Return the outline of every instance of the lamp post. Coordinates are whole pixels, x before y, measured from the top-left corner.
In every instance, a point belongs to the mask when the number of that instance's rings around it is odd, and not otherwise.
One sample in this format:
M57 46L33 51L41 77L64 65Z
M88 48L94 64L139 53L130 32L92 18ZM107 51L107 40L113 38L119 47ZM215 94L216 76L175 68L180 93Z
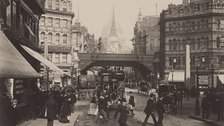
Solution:
M172 85L173 83L173 74L176 62L176 58L174 58L173 60L172 71L171 69L172 75Z
M211 85L213 89L214 85L214 76L213 78L214 74L214 67L213 63L214 65L214 60L212 58L211 63Z
M196 79L197 77L196 84L196 94L195 109L195 115L200 115L199 99L199 69L201 62L204 63L205 61L205 57L202 57L201 61L198 57L196 60Z
M199 79L198 75L199 77L198 73L199 75L198 69L199 71L199 63L197 58L196 67L196 80L197 78L196 83L196 95L195 108L195 115L200 115L199 101L199 80L197 79Z

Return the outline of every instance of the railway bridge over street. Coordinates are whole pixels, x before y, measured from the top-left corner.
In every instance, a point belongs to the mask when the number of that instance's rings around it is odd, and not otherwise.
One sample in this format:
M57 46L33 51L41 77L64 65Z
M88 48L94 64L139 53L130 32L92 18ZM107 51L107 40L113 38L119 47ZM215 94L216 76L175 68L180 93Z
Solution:
M120 54L102 53L78 53L80 61L79 63L79 67L81 71L81 74L85 74L87 70L88 70L92 67L97 66L119 66L132 67L138 69L141 74L142 74L143 78L144 78L150 75L150 73L153 73L153 60L154 56L152 55L147 55L129 54Z

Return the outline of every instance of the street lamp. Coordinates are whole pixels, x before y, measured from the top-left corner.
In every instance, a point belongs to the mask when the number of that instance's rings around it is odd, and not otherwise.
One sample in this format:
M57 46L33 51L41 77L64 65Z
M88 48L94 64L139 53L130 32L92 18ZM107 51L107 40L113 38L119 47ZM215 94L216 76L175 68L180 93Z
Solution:
M173 74L176 62L176 58L174 58L173 61L173 65L171 66L173 66L171 71L172 73L172 85L173 83Z
M200 115L199 99L199 68L201 65L200 66L201 62L204 63L205 61L205 57L202 57L201 61L199 58L196 58L196 74L197 78L196 83L196 94L195 109L195 115Z
M195 115L200 115L199 101L199 76L198 78L199 74L198 76L199 72L198 72L200 65L198 57L196 60L196 80L197 78L196 83L196 95L195 108Z

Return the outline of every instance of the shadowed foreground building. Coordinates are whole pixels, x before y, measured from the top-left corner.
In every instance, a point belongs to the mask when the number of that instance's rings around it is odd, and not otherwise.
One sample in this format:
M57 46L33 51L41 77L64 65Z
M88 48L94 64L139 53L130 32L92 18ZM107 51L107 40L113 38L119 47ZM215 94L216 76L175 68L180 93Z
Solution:
M40 61L27 50L31 50L36 52L40 52L39 47L39 21L41 14L45 13L44 8L44 0L0 0L0 99L2 100L5 93L11 100L18 100L16 109L20 113L16 115L19 121L30 118L31 113L32 111L30 106L35 94L39 91L37 86L38 82L38 78L40 78ZM10 118L7 122L14 121L14 120ZM10 112L6 114L11 114ZM2 119L4 117L0 117ZM1 125L1 119L0 123Z

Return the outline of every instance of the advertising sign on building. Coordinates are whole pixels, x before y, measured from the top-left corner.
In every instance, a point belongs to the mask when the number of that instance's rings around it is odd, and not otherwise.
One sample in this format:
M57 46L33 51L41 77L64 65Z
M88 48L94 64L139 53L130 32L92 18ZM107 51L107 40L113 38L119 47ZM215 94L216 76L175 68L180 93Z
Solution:
M198 77L199 81L198 79L199 85L208 85L209 83L209 76L207 75L199 75Z

